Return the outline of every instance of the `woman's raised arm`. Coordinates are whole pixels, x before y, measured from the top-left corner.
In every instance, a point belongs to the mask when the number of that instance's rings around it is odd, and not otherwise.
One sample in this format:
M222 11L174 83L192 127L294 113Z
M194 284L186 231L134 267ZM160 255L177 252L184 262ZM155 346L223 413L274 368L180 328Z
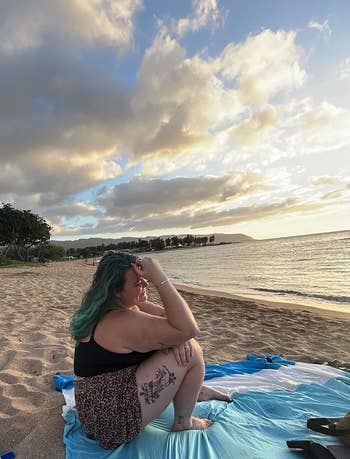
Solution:
M182 332L189 337L193 337L199 334L199 329L196 321L188 305L166 276L158 260L147 257L137 260L137 263L131 265L139 276L143 277L152 283L157 289L164 308L167 320L171 326Z

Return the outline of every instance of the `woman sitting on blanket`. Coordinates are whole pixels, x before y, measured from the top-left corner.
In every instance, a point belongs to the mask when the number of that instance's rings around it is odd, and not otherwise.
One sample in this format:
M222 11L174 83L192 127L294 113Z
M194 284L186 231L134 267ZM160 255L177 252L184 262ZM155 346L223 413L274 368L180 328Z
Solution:
M105 448L112 449L131 440L138 435L141 429L158 416L173 401L175 414L172 431L209 428L212 424L210 420L193 417L192 412L197 401L215 399L230 401L228 396L212 389L202 386L204 374L204 362L201 348L194 338L199 332L198 326L188 305L165 275L159 262L149 257L138 258L128 253L114 252L106 255L101 259L90 287L84 297L80 307L74 314L71 324L71 333L76 342L74 361L76 406L81 423L87 436L96 440ZM147 301L147 287L149 282L155 285L164 307Z

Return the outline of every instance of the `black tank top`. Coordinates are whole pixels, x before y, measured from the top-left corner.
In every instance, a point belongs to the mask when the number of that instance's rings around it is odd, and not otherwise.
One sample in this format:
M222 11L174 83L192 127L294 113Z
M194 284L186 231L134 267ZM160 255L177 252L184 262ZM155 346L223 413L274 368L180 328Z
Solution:
M141 363L143 361L152 355L156 351L142 352L135 351L128 353L116 353L107 350L94 341L94 335L95 329L97 325L94 326L89 342L80 342L75 346L74 363L74 374L81 377L87 377L115 371Z

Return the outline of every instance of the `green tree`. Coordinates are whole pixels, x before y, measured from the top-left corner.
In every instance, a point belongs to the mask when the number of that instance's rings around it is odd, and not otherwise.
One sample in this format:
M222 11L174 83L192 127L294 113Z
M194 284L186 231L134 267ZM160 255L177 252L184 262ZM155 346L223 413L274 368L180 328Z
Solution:
M71 247L72 248L68 248L66 252L67 256L75 256L76 254L76 249Z
M161 250L165 248L165 244L163 239L159 238L158 238L150 240L150 244L151 248L155 250Z
M51 236L50 232L52 228L43 218L38 215L33 213L29 210L22 210L16 209L9 203L4 204L0 210L0 245L6 246L5 255L11 246L14 248L17 254L19 260L28 259L29 249L36 245L48 242Z
M137 242L136 247L141 250L149 250L150 248L150 244L148 240L139 238Z
M176 247L179 245L180 241L178 237L177 236L173 236L171 239L171 246Z
M38 261L58 261L63 259L65 255L65 251L64 247L53 244L47 243L43 244L41 244L37 246L30 251L31 255L38 258Z
M194 236L192 235L186 235L182 240L184 244L185 245L190 246L194 241Z

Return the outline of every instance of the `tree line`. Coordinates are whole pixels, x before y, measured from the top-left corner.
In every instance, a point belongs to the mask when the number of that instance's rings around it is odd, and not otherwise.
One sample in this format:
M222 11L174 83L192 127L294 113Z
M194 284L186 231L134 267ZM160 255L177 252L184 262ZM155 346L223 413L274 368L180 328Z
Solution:
M135 252L143 252L167 249L169 248L173 249L185 247L203 246L214 243L215 235L209 237L205 236L194 236L189 234L182 238L177 236L164 239L158 237L149 240L140 238L133 241L122 241L116 244L103 244L94 247L76 248L70 248L66 250L61 246L50 243L51 233L52 227L40 216L28 210L20 210L15 208L9 203L3 203L0 209L0 264L4 264L9 260L15 260L25 262L33 260L41 261L60 260L66 257L80 258L101 257L106 251L113 250L129 250Z
M139 238L138 240L130 241L122 241L116 244L109 244L107 245L103 244L96 246L91 246L83 248L69 248L66 252L67 256L78 258L101 257L106 251L113 250L129 250L135 252L142 252L162 250L172 248L172 249L185 247L206 246L208 243L213 244L215 239L215 235L213 235L208 238L207 236L199 237L191 235L186 235L185 237L181 238L177 236L172 236L174 237L164 239L160 238L155 238L148 240Z

